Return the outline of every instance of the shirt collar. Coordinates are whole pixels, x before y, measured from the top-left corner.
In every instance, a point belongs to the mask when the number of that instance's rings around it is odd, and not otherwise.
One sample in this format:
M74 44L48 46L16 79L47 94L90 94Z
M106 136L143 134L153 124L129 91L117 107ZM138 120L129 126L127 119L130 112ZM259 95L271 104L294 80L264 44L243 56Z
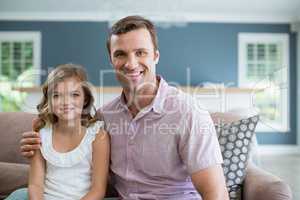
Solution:
M128 108L126 104L125 95L123 91L122 92L120 96L119 95L120 100L119 103L119 107L120 107L125 110L128 110Z
M146 107L144 111L153 109L153 111L158 113L162 113L163 111L164 104L167 93L167 89L169 86L167 82L160 76L159 75L156 77L159 82L159 84L157 92L152 102L149 106ZM120 104L119 104L123 109L128 110L128 108L126 104L125 95L123 91L122 92L119 98L120 98Z
M167 94L167 90L169 86L167 82L160 76L157 76L157 80L159 81L159 85L156 96L154 98L152 103L152 107L154 111L158 113L162 113L164 109L164 105Z

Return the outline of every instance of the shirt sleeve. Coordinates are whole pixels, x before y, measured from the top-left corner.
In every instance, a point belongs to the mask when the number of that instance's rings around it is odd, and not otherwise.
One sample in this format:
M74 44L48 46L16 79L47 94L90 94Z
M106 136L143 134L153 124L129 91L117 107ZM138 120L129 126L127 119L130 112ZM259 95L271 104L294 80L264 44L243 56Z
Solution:
M190 112L186 113L185 121L183 122L180 140L179 143L179 152L183 162L186 166L189 174L191 174L214 165L223 163L222 155L221 152L214 125L209 113L206 111L199 108L193 108Z

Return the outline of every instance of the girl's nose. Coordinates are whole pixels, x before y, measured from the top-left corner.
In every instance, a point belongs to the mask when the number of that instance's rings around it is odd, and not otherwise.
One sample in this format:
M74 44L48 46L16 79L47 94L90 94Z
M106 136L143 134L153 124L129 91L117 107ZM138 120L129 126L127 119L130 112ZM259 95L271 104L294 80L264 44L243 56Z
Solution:
M63 102L62 102L64 105L69 104L70 100L70 98L68 94L66 95L64 95L63 98Z

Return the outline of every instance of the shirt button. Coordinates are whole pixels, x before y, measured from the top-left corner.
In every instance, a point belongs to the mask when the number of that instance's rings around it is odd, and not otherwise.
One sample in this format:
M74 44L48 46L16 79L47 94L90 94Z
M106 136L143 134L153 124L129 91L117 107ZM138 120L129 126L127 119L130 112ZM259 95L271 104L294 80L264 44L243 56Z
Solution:
M131 145L135 144L134 143L134 140L133 139L129 139L129 140L128 144Z
M135 122L131 122L130 125L130 129L134 130L136 125L135 126Z

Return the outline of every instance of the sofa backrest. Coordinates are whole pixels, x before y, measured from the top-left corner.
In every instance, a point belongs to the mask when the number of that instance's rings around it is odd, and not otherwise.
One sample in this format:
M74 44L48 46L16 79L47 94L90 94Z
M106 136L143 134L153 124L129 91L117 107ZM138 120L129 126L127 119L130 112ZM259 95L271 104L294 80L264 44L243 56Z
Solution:
M0 162L23 163L28 163L28 160L22 157L20 153L20 141L22 137L22 132L31 131L32 121L37 115L23 112L0 112L0 138L1 136L0 143ZM228 123L239 120L246 117L249 117L249 113L245 115L246 112L242 111L243 112L237 112L215 113L211 113L211 116L215 124L221 121L222 123ZM254 136L254 143L256 143L256 139Z
M0 162L21 163L28 163L28 160L23 157L20 153L20 141L22 137L22 133L31 130L32 122L32 121L36 115L28 113L22 112L0 112L0 138L1 136L0 143Z

